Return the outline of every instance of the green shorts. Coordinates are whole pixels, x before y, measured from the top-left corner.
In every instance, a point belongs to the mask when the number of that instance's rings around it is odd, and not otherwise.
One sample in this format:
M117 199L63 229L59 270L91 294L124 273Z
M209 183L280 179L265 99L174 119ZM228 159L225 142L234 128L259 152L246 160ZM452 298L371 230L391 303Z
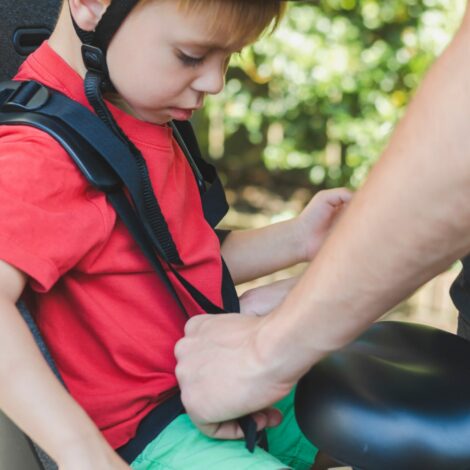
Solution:
M283 421L278 427L267 430L269 453L258 447L253 454L247 451L244 441L217 440L206 437L194 426L186 413L181 415L172 422L155 440L150 443L131 465L134 470L179 470L183 469L198 470L258 470L276 470L289 468L299 470L307 470L312 467L317 450L303 435L296 422L293 404L294 392L293 392L275 406L285 415Z

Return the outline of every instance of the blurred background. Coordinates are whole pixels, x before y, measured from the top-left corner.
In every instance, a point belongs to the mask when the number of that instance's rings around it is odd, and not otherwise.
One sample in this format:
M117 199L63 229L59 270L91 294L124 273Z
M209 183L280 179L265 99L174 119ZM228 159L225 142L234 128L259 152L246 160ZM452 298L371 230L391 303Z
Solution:
M393 129L427 70L448 43L459 24L464 10L465 0L318 0L314 4L300 3L291 6L283 23L275 33L264 38L232 60L224 94L211 98L204 111L194 119L203 150L219 169L224 180L232 209L225 221L226 226L233 228L257 227L295 216L318 190L340 186L359 189L387 142ZM423 287L414 295L387 315L392 318L427 323L452 331L456 329L456 312L448 295L449 286L459 271L459 263ZM301 266L240 287L240 291L298 273Z

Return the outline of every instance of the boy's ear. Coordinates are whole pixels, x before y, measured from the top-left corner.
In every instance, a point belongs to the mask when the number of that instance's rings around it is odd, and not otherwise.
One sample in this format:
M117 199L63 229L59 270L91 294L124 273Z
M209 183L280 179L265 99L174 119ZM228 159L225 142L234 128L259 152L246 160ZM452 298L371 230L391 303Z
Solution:
M112 0L69 0L70 12L78 26L85 31L94 31L101 18L105 12L111 1Z

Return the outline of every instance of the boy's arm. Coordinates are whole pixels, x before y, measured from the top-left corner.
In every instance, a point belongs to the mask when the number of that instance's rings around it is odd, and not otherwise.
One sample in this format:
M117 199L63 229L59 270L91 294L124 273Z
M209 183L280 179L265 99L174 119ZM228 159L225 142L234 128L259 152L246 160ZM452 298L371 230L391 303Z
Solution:
M426 281L445 269L452 261L470 252L470 69L467 58L470 39L470 10L467 11L463 26L448 49L432 68L395 133L387 150L312 264L281 306L272 314L262 318L230 315L218 317L204 316L191 320L186 327L186 337L177 346L177 373L184 403L193 420L204 429L204 424L225 421L266 407L282 397L307 370L326 354L346 344L378 317ZM230 436L230 426L218 426L219 434L224 429Z
M230 271L235 284L250 281L302 262L307 262L313 259L337 218L352 197L350 191L344 188L338 188L330 190L318 192L304 209L301 214L290 220L270 225L263 228L231 232L222 244L221 251Z
M4 262L0 262L0 408L58 463L61 469L73 470L95 468L123 470L129 468L114 452L102 436L92 421L61 385L43 358L27 326L15 305L26 284L26 275Z
M256 279L293 265L306 261L305 251L295 224L296 219L293 219L257 229L232 231L227 237L221 247L222 254L236 285Z

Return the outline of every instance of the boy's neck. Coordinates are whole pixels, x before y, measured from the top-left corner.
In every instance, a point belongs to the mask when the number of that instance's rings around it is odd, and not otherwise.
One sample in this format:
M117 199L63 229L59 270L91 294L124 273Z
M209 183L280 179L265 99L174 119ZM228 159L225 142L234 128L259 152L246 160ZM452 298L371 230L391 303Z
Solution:
M49 40L50 47L72 68L83 78L86 76L86 69L81 56L81 42L74 30L67 2L65 2L61 10L57 24Z

